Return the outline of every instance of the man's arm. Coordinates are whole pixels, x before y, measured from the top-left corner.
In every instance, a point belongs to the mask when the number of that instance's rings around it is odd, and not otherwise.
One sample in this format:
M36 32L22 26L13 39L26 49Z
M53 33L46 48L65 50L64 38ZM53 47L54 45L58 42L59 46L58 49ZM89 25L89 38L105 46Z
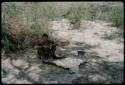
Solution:
M58 45L52 41L48 40L48 42L54 45Z
M49 43L56 44L52 41L48 40Z
M39 39L36 43L35 48L34 46L35 49L40 48L41 48L40 44L41 44Z

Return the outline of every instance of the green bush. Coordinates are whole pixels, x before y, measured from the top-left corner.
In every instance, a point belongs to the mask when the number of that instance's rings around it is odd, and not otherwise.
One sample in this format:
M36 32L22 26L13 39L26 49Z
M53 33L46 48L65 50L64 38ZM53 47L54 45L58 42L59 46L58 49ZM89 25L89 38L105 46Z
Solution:
M83 19L87 19L89 15L89 12L88 7L87 9L84 5L80 5L76 7L72 6L69 10L66 16L66 18L68 18L70 20L71 24L74 24L74 27L72 28L76 28L74 29L79 28L81 20Z
M32 35L41 36L44 32L47 33L51 33L51 30L48 29L48 22L55 19L59 17L59 14L56 9L49 4L41 4L37 3L39 4L34 4L30 6L26 6L25 8L24 15L26 16L28 24L29 23L33 23L29 26L27 26L23 29L26 30L22 32L24 32L30 34L28 35Z
M123 14L124 11L122 6L115 6L111 8L112 9L107 12L107 16L109 20L109 21L113 22L113 25L117 27L123 28L124 23L123 25L124 22L124 12Z
M1 43L2 46L1 47L6 51L16 51L17 47L18 49L17 44L13 43L12 43L6 36L2 38Z
M9 24L3 22L5 21L3 19L1 26L2 24L2 34L1 38L2 36L1 43L1 47L6 51L15 51L17 49L17 45L13 40L11 31L9 27Z

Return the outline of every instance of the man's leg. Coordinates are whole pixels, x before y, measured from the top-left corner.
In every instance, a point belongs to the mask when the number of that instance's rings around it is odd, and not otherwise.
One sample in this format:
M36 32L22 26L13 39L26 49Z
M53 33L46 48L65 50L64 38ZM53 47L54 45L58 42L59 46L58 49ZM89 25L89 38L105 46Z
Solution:
M52 50L52 55L54 59L56 59L55 50L56 50L56 46L53 46L51 50Z
M52 49L52 54L54 59L61 59L66 58L64 56L62 57L56 56L55 51L56 51L56 47L55 45Z
M38 50L37 49L38 58L41 59L40 51Z
M44 54L43 50L39 49L37 49L38 57L39 59L43 59L41 58L45 55Z

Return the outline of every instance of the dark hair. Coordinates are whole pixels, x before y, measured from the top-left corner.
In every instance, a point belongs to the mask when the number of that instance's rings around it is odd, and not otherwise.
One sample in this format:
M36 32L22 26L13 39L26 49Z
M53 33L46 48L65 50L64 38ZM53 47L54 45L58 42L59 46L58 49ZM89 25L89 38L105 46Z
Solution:
M46 36L47 37L49 36L47 34L43 34L42 37Z

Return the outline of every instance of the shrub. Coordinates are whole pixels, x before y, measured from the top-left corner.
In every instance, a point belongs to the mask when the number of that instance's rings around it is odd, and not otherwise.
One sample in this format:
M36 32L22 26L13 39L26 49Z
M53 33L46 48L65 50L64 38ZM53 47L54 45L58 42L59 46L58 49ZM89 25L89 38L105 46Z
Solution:
M48 25L47 23L51 20L53 20L59 17L60 16L57 10L48 3L46 4L33 3L32 5L30 2L30 6L28 3L20 3L20 6L19 3L11 2L6 2L2 3L2 12L5 13L5 16L9 16L13 21L11 22L16 22L21 23L21 24L23 28L22 30L21 28L22 34L26 35L29 39L33 40L31 38L35 37L39 38L44 33L49 33L47 34L51 35L52 31L48 29ZM7 35L2 34L3 38L2 39L3 44L6 46L6 49L12 48L13 50L13 47L15 47L10 41L10 37L9 39ZM5 29L7 27L2 26L2 29L7 32L9 32L9 31ZM24 46L27 42L23 42ZM2 18L4 19L1 19L6 21L6 19ZM8 24L11 24L9 21ZM31 43L33 42L29 42L29 44ZM8 20L10 21L11 20L7 19ZM8 35L11 36L11 35L12 34ZM5 33L7 34L9 33ZM6 35L6 39L5 37ZM5 43L6 42L8 43ZM12 44L12 47L11 46Z
M14 42L12 36L11 37L12 34L10 28L9 30L9 25L6 23L2 22L2 33L1 46L5 51L15 51L17 48L17 43Z
M74 27L72 28L76 28L74 29L79 28L81 20L82 19L87 19L89 15L89 12L88 7L87 9L84 5L80 5L76 7L74 7L72 6L69 10L66 15L66 19L67 18L70 20L71 24L74 24Z
M115 6L111 8L112 9L107 12L107 16L109 20L109 21L113 22L113 25L117 27L123 28L124 23L123 25L124 22L124 12L123 14L124 11L122 6Z

